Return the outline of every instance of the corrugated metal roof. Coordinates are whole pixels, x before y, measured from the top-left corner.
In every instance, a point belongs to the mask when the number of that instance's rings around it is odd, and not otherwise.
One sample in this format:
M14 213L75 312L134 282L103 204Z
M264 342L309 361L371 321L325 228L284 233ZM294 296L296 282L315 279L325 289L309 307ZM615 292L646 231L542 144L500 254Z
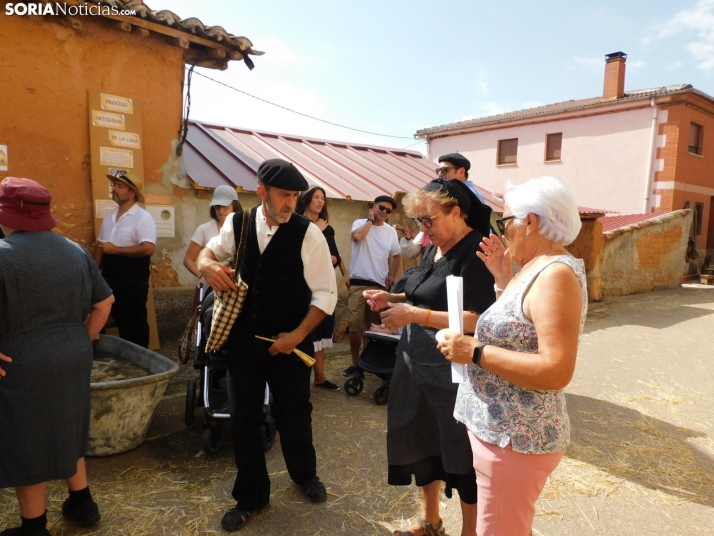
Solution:
M267 159L280 158L290 161L299 168L309 183L322 186L329 198L371 201L381 194L393 195L398 192L415 192L435 177L435 164L416 151L365 145L244 129L190 121L183 157L189 178L201 187L214 188L222 184L234 185L248 191L255 191L257 186L256 172L260 163ZM477 187L494 211L502 212L504 203L482 188Z
M612 216L598 218L602 225L602 232L609 232L624 227L639 223L644 221L662 216L662 213L646 213L644 214L636 214Z
M491 116L452 123L434 127L418 130L414 136L422 138L454 130L459 130L488 125L560 113L601 106L616 104L686 91L691 91L709 99L714 100L711 96L695 89L689 84L677 84L663 87L629 91L623 97L616 99L606 99L599 97L568 101Z

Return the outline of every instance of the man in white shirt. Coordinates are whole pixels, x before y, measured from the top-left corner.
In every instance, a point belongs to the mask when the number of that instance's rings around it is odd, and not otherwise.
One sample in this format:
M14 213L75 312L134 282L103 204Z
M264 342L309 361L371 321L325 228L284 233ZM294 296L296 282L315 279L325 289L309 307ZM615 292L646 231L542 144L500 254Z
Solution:
M351 235L352 251L349 274L350 280L348 307L350 313L349 336L352 365L343 371L343 375L347 377L357 373L357 363L363 340L363 334L369 323L379 323L379 316L371 311L363 295L364 290L377 289L385 290L391 288L401 263L401 252L396 231L392 226L384 224L390 215L397 207L395 200L389 196L384 195L376 198L366 219L358 219L353 223ZM389 263L389 255L392 257L391 267Z
M435 169L438 178L445 179L456 179L466 184L469 188L484 205L485 203L484 198L472 181L468 180L470 165L470 161L465 157L458 153L449 153L439 157L438 162L443 165ZM401 252L404 258L412 259L418 257L429 242L424 243L424 233L414 231L408 228L404 232L405 236L400 239Z
M114 293L115 301L112 306L111 315L117 325L120 337L146 348L149 344L149 329L146 304L148 295L150 268L150 257L154 253L156 241L156 226L152 216L137 204L145 202L141 190L143 185L139 178L128 172L118 176L106 175L110 182L112 199L119 205L104 217L94 252L94 259L102 271L102 275Z
M224 515L221 526L228 531L240 530L256 514L269 506L270 482L259 432L266 380L270 383L273 400L271 408L275 420L288 473L310 501L314 503L326 501L326 490L316 473L316 454L312 441L310 390L310 370L293 352L296 348L310 355L315 353L310 334L326 315L333 312L337 299L337 288L328 245L320 229L308 219L294 213L300 192L308 189L308 184L298 170L288 161L274 159L263 162L258 169L258 193L263 203L251 210L244 253L239 269L241 278L250 287L243 308L234 324L226 346L231 386L231 425L236 463L238 471L232 494L237 504ZM239 242L243 211L225 221L218 236L211 239L198 258L198 269L214 291L235 288L232 278L234 271L220 262L233 256ZM275 342L266 342L256 337L272 338Z

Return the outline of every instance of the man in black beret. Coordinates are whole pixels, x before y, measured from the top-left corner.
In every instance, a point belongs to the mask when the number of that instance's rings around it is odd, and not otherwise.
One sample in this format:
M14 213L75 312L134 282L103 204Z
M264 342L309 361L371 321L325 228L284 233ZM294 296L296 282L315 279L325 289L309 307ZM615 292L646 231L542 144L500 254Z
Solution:
M447 180L450 179L456 179L465 184L475 195L481 203L486 204L482 194L478 191L473 182L468 180L469 172L471 165L469 160L459 153L449 153L439 157L438 162L443 165L435 169L438 178ZM424 237L424 233L419 233L409 228L404 229L405 237L400 240L402 255L406 258L416 258L427 244L423 243Z
M390 215L397 207L396 201L391 196L381 195L375 199L366 219L358 219L353 224L351 233L352 251L349 271L350 281L348 307L350 315L349 336L352 365L343 371L343 376L348 377L357 373L357 363L363 340L363 333L372 322L380 323L378 313L373 313L367 304L363 291L373 289L388 290L394 283L394 279L401 263L401 252L396 231L392 226L384 224ZM389 264L390 254L393 262Z
M316 473L316 454L312 440L310 390L310 370L292 350L298 349L312 356L315 350L309 335L326 315L333 313L337 297L336 283L328 246L322 232L308 219L294 212L300 193L309 186L295 165L283 160L275 159L263 162L259 167L257 192L262 202L250 212L246 247L239 268L241 278L250 286L244 305L223 348L227 352L231 386L231 425L236 463L238 472L232 494L237 504L224 515L221 526L228 531L240 530L256 514L269 506L270 484L260 432L265 385L269 381L273 397L272 408L288 473L310 501L314 503L326 501L326 490ZM241 211L225 221L218 236L214 237L200 253L197 262L199 270L213 290L234 289L233 270L221 262L234 257L244 216ZM255 337L269 338L275 342L266 342Z

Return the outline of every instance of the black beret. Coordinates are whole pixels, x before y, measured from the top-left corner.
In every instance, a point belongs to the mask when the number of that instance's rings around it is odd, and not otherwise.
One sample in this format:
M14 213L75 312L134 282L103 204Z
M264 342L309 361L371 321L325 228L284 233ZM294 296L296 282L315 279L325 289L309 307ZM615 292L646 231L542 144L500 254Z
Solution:
M456 179L444 179L440 178L432 181L423 187L422 190L429 191L445 191L446 194L455 199L462 212L466 214L465 221L468 226L479 232L484 236L489 236L491 231L490 221L491 209L488 205L482 203L469 187L464 183Z
M464 167L467 172L470 168L470 161L462 155L458 153L451 153L440 156L438 160L439 163L446 161L451 163L458 168Z
M374 203L387 202L391 204L394 210L397 208L397 204L395 200L390 196L384 195L382 195L377 197L374 201Z
M291 163L281 159L272 159L264 161L259 167L258 172L258 180L265 185L292 191L304 191L308 189L308 183L297 168Z

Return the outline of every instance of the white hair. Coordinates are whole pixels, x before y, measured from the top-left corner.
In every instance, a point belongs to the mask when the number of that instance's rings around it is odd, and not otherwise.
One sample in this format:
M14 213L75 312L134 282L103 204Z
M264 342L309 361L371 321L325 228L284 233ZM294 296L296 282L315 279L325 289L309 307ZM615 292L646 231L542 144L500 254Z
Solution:
M508 205L517 219L517 225L521 225L523 220L528 213L533 213L540 217L539 233L546 239L566 245L571 244L577 236L581 228L579 212L574 195L570 187L563 181L553 177L543 176L531 179L521 185L507 184L507 192L504 196L504 200Z

